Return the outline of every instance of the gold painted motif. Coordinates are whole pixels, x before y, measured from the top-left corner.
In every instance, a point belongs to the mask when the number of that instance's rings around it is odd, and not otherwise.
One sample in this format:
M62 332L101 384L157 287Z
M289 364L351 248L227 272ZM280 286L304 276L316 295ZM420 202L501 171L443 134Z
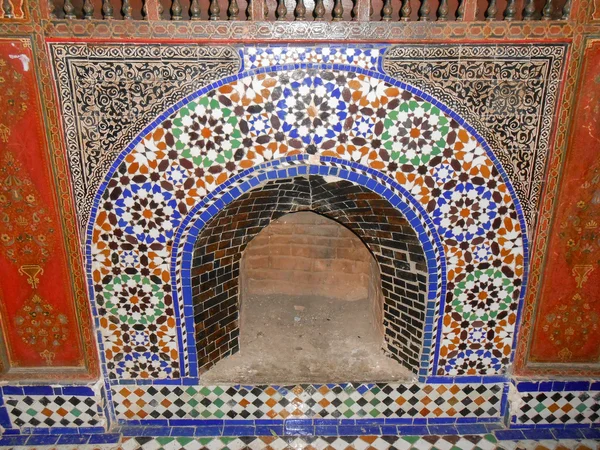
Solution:
M33 289L37 288L39 281L38 275L43 274L43 269L38 265L22 265L18 270L20 274L28 277L27 282L31 285Z
M9 64L7 60L0 58L0 142L8 142L11 132L10 125L24 116L28 108L29 96L27 90L22 89L23 79L23 75L16 70Z
M583 298L580 293L575 293L571 299L564 299L555 311L545 317L543 329L547 334L549 340L555 345L561 349L558 354L562 361L568 361L572 354L570 348L584 345L588 341L590 333L598 329L599 325L599 319L598 314L594 312L588 300Z
M570 299L564 299L545 317L543 330L548 333L549 340L561 350L557 353L562 361L568 361L572 355L571 349L584 345L588 340L591 332L598 330L599 324L599 317L587 298L583 288L589 277L600 263L600 234L598 224L600 220L600 158L591 169L591 173L581 185L582 192L586 194L572 206L572 212L560 226L559 236L566 246L566 259L571 269L571 273L575 280L577 290Z
M28 277L29 284L35 288L38 282L37 275L42 274L42 266L49 258L54 242L55 230L51 219L41 205L39 196L33 184L22 172L22 167L12 154L7 152L2 159L0 169L0 243L0 248L8 259L19 267L19 272Z
M54 350L58 349L67 339L69 334L68 319L66 315L55 311L53 306L46 302L35 293L32 298L26 302L14 318L14 322L17 333L25 344L35 348L46 362L47 365L51 365L55 355Z
M572 212L560 225L559 236L567 247L566 258L568 264L572 270L572 274L575 278L578 289L582 287L595 267L600 266L600 229L598 225L600 221L600 158L597 159L585 181L580 185L581 191L584 195L572 206Z
M572 268L572 273L576 280L577 288L582 288L583 284L587 281L589 276L594 269L593 265L586 264L582 265L577 265Z

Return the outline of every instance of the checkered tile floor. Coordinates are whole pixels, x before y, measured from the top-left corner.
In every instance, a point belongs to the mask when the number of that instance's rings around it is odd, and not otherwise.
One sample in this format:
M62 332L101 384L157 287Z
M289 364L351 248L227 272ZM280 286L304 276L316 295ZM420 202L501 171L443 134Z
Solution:
M497 441L492 435L474 435L472 436L377 436L331 437L224 437L220 438L142 437L125 438L118 444L71 446L73 445L12 447L13 449L42 450L89 450L93 449L104 450L198 450L202 449L213 450L273 450L296 449L325 450L414 450L556 450L600 450L600 441L586 440Z

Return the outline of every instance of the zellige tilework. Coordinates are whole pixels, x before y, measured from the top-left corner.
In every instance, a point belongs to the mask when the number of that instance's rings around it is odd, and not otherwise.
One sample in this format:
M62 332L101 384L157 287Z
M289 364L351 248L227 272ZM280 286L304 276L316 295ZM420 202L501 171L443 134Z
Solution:
M58 81L63 123L67 145L74 193L80 219L80 225L83 230L89 216L94 194L111 164L123 148L151 121L160 113L206 84L237 72L241 63L234 48L219 46L178 45L147 44L142 46L134 44L121 44L117 45L78 43L61 43L55 42L50 45L55 76Z
M438 374L498 374L510 360L514 326L524 274L523 220L510 188L497 164L476 137L432 100L425 100L395 84L383 80L376 74L362 75L349 66L346 70L297 69L251 75L202 92L162 122L114 167L103 194L102 210L97 211L92 244L93 278L105 280L94 285L100 313L100 327L108 344L105 354L111 376L116 378L146 376L157 378L178 376L180 352L173 318L170 272L163 255L174 232L192 206L227 179L246 168L295 152L302 151L354 161L390 176L424 208L444 245L448 263L446 309L439 353ZM138 342L157 341L156 351L123 351L123 335ZM146 261L135 258L140 246L152 249L157 256ZM140 302L131 309L129 298L134 282ZM114 220L119 223L123 238L110 232ZM125 260L129 264L128 275L121 274ZM132 258L118 256L121 251L133 252ZM121 249L114 258L112 248ZM143 212L153 210L152 218ZM127 310L133 313L121 320Z
M28 427L35 428L66 427L102 427L106 423L100 408L101 403L99 397L94 397L55 395L40 396L32 395L19 396L5 395L4 399L9 417L13 425L18 428Z
M526 425L551 424L559 425L567 423L586 424L592 424L600 422L600 391L547 391L545 392L526 392L520 393L522 402L518 414L513 419L513 423Z
M442 436L369 436L319 437L294 437L278 438L270 436L253 437L191 438L180 437L146 438L142 437L132 438L124 438L121 449L126 450L140 449L147 450L153 450L157 448L194 450L205 449L213 450L240 449L258 449L278 450L287 449L342 450L347 449L402 450L505 450L522 449L526 450L541 449L593 449L597 447L597 443L592 440L571 440L567 441L547 440L498 441L492 434L486 435Z
M294 63L341 64L349 64L366 69L371 69L376 67L387 46L381 45L363 45L359 47L351 46L299 46L274 45L263 48L251 47L239 51L244 62L244 70L248 70L279 65Z
M382 64L385 72L426 92L448 105L473 126L484 137L503 166L520 200L527 222L529 235L533 236L545 169L549 158L553 122L567 47L563 44L535 45L454 45L411 44L391 47L385 54Z
M61 440L59 436L31 436L26 444L16 448L46 450L105 450L155 450L159 449L172 450L237 450L241 449L260 450L304 449L325 450L365 449L380 450L492 450L577 449L584 450L597 448L598 442L591 439L579 439L499 440L492 434L468 435L435 435L425 436L411 435L393 436L389 435L309 436L294 436L278 437L272 436L230 437L172 437L168 436L152 437L147 436L123 437L111 443L98 443L94 436L69 437ZM55 445L48 445L45 441L60 442ZM0 448L9 448L4 445L0 439Z
M531 224L535 223L537 210L535 204L542 185L546 191L544 205L539 212L540 222L540 241L536 244L537 254L544 254L549 218L553 216L554 208L546 206L556 203L555 194L558 190L558 180L563 168L565 143L568 139L574 102L573 94L581 84L584 49L589 43L588 36L598 33L598 25L589 21L598 15L594 8L593 2L583 0L579 2L573 2L573 9L570 19L560 22L526 24L515 22L500 21L484 26L479 23L432 23L422 27L418 24L393 23L383 27L380 22L364 23L351 22L343 25L334 23L306 25L300 22L269 23L262 27L249 27L245 39L261 40L286 38L304 40L320 39L325 40L332 39L352 41L376 38L399 42L410 41L419 42L425 39L448 40L442 44L434 44L430 40L423 43L416 52L424 54L428 51L431 64L436 63L438 69L452 71L455 66L452 61L448 65L446 60L454 58L457 49L459 54L458 61L471 58L471 65L487 58L494 62L486 61L480 65L483 73L490 68L498 68L511 78L507 80L498 78L497 83L478 83L482 91L492 87L486 103L474 105L473 110L481 113L479 118L464 105L479 100L466 89L453 97L445 97L444 91L453 91L452 81L446 84L448 78L445 74L426 87L428 72L435 78L439 70L420 71L419 65L408 59L413 49L406 45L397 48L406 49L405 55L408 78L395 74L394 78L403 80L443 102L474 127L485 138L502 165L517 195L522 196L523 214L528 219L529 233L533 235ZM41 27L38 22L44 15L44 7L35 2L28 2L23 9L24 16L33 18L34 22L24 23L8 23L0 24L3 33L14 35L33 35L32 43L33 49L32 64L36 67L43 93L41 104L45 104L46 124L52 142L49 153L53 155L53 171L61 181L58 190L61 205L66 207L70 196L69 183L64 181L68 178L61 161L64 157L60 131L57 127L59 110L53 100L54 86L48 74L48 58L45 37L58 38L65 41L90 37L109 40L124 37L144 40L144 45L132 45L130 53L119 57L123 62L122 67L126 67L137 55L137 49L144 50L151 47L151 52L160 46L146 43L149 38L188 39L192 36L196 39L204 39L212 37L220 37L222 41L232 38L239 39L239 24L227 23L215 28L211 23L194 22L182 23L175 27L166 27L159 22L134 21L125 26L119 21L88 23L84 21L52 20L42 20ZM122 341L115 343L115 348L124 348L136 345L141 347L157 343L157 338L162 339L166 328L160 328L161 320L166 320L168 326L178 328L178 349L184 354L178 355L161 352L157 358L179 358L179 365L183 372L187 373L186 367L196 364L194 360L186 359L184 337L179 334L177 303L173 315L175 319L174 323L168 315L169 298L165 298L165 316L158 315L157 322L148 324L152 331L145 336L149 339L143 342L143 336L137 336L137 340L131 341L133 330L139 328L138 324L115 324L120 326ZM546 415L545 407L564 411L563 398L572 394L578 398L569 400L574 404L586 403L579 390L566 390L567 393L553 399L554 403L548 402L536 393L522 394L527 398L526 405L540 403L533 410L540 409L544 418L551 418L554 414ZM158 95L156 101L151 102L154 113L150 114L142 100L140 108L133 108L133 112L123 109L120 119L126 121L137 115L144 116L136 125L139 130L144 122L148 122L161 111L176 103L170 99L158 106L159 100L167 96ZM328 59L306 54L292 64L299 64L310 61L321 69L323 65L346 64L367 71L380 72L377 68L368 66L369 58L359 61L358 66L350 60ZM541 374L554 376L558 373L593 374L587 367L580 367L576 364L567 368L549 363L530 370ZM99 185L118 153L137 132L129 130L130 135L120 145L116 145L111 154L104 159L101 164L104 169L97 172L93 181ZM128 258L129 264L134 264L137 258L146 257L146 252L138 248L125 250L130 253L113 252L109 257ZM270 57L266 51L257 61L257 66L267 68L281 61L289 63L290 59L277 59ZM539 70L542 77L525 81L516 80L522 68ZM564 92L560 115L547 114L553 109L552 98L560 91ZM523 131L515 137L519 143L528 142L521 148L512 148L496 144L503 141L510 143L511 134L516 130ZM127 95L127 100L119 102L121 96L115 96L115 103L110 103L112 108L117 109L133 105L132 96L137 94ZM515 109L508 114L497 114L498 110L505 106L507 111L512 105L503 101L509 102L515 99L527 99L529 105L518 103L514 105ZM90 209L96 189L89 189L87 200L77 199L77 203L83 205L82 210ZM230 442L233 447L243 447L250 441L232 438L223 440L223 446ZM534 276L534 289L529 292L532 299L537 298L537 275L539 260L533 266ZM579 417L579 411L575 408L566 415L563 415L561 421L568 416L570 424ZM449 444L442 440L439 447L456 444L460 448L468 448L466 442L448 440ZM545 147L551 155L552 164L548 169L545 163L541 163ZM562 60L567 54L568 71L565 75L565 83L561 81ZM432 440L415 439L414 443L417 448L425 448ZM505 441L508 448L527 448L526 444ZM157 446L157 440L137 438L136 442ZM145 358L152 355L152 351L138 358L140 367L147 363ZM335 439L336 444L342 446L359 441ZM71 215L67 211L61 216L65 223L73 222ZM142 86L135 81L131 83L127 79L127 87L136 89ZM549 123L553 120L557 132L554 141ZM351 44L353 50L372 47L368 45ZM548 448L555 448L556 442L545 441L542 445ZM131 358L125 357L130 370L129 374L138 375L131 367ZM493 36L494 42L490 45L482 44L482 40ZM164 441L159 444L181 445L176 438L169 442ZM159 249L160 257L168 259L170 255L163 249ZM87 213L79 216L80 224L85 224L88 217ZM75 275L77 279L77 257L72 257ZM143 86L141 98L146 98L149 86ZM97 124L93 111L87 118L93 124ZM150 372L145 366L140 376L148 377ZM525 150L531 146L532 159L528 158ZM526 320L523 329L527 338L528 320L525 314ZM487 123L494 131L485 130L482 122ZM567 447L574 445L573 441L560 443ZM71 168L74 173L73 177L78 179L77 168ZM101 351L104 352L104 340L100 337ZM415 81L409 76L421 77L421 81ZM523 364L519 364L517 371L525 370ZM467 81L470 77L462 77L462 81L471 86ZM536 302L532 300L528 306L533 309ZM402 448L401 440L396 440L396 446ZM102 99L108 99L112 102L113 97L104 95ZM552 50L548 51L549 47L562 48L558 51ZM508 42L512 39L519 41L518 45ZM536 113L530 114L530 108L537 108ZM163 41L163 47L170 47L170 43ZM300 439L295 445L306 445ZM593 444L587 442L582 444L592 448ZM148 61L151 66L155 61L150 57ZM179 296L171 301L178 301L184 297ZM124 353L119 353L115 359L123 357ZM549 45L541 42L545 40L552 41ZM117 126L119 121L113 120L112 125ZM153 256L152 265L159 259ZM173 292L176 284L174 280L171 287ZM121 46L108 44L106 48ZM554 393L546 392L546 396L554 396ZM76 46L72 41L65 46ZM220 205L217 200L214 206L218 209ZM440 312L445 312L441 301ZM552 62L546 65L542 58ZM585 21L590 22L583 26L578 26ZM527 115L520 114L523 110L527 110ZM95 145L94 138L87 140ZM72 244L71 248L77 249L77 244ZM445 261L445 251L440 258ZM525 354L527 344L523 344L523 349ZM554 142L553 149L547 142ZM95 147L101 152L106 148ZM523 197L523 192L529 192L528 196ZM485 253L486 249L484 245L480 250ZM169 63L162 68L173 67ZM440 285L446 282L444 269L444 278ZM324 160L320 159L319 164L324 165ZM435 355L444 357L435 350ZM520 289L526 288L524 281ZM134 282L128 281L127 288ZM525 180L518 179L516 173ZM457 346L465 346L462 341ZM225 73L218 78L230 75ZM94 44L90 44L88 48L93 48ZM75 74L71 78L75 78L80 74ZM527 266L527 257L523 265ZM171 275L175 270L171 266ZM487 343L483 342L481 346L485 347ZM537 417L532 411L531 417ZM545 102L543 109L540 102ZM254 67L248 63L247 68ZM85 126L76 130L80 132ZM236 67L232 73L238 72ZM189 82L181 83L188 86ZM457 95L460 100L455 102ZM529 342L528 338L521 341ZM588 425L585 419L582 423ZM551 69L546 71L551 64ZM533 144L537 138L537 144ZM546 172L548 177L544 179ZM77 251L71 253L77 255ZM165 350L164 346L159 350ZM157 83L154 88L161 84Z
M468 384L437 385L385 383L381 384L312 385L278 386L172 386L164 385L140 386L130 385L113 387L113 398L118 420L183 419L264 419L313 418L333 419L367 418L453 418L458 419L467 417L488 418L500 418L503 384L472 385Z

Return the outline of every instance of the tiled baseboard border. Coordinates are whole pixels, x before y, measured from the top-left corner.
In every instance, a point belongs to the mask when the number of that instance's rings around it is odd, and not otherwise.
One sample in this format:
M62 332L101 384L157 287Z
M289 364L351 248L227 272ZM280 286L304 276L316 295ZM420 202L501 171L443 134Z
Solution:
M519 404L510 418L510 428L559 428L582 427L600 425L600 381L592 380L567 381L563 380L542 380L536 381L526 380L520 381L516 379L513 383L519 396Z
M600 437L600 382L596 380L561 381L557 380L516 380L500 382L495 379L490 383L477 385L457 382L396 385L382 384L305 385L281 387L210 387L178 384L121 384L112 386L113 391L126 388L135 394L130 398L111 396L119 410L116 422L109 423L106 417L105 398L98 384L91 386L0 386L0 425L4 428L2 437L17 437L48 436L48 440L67 435L76 441L90 435L105 436L116 433L125 436L289 436L430 435L496 434L499 439L524 439L551 438L578 439ZM203 404L186 403L179 390L192 390L199 400L211 399ZM477 408L495 405L498 414L476 414ZM448 415L448 403L463 407L463 414ZM156 417L140 418L139 411L154 411ZM210 413L192 417L192 408ZM134 418L127 418L124 407L129 406ZM165 411L175 412L166 418ZM268 398L260 397L268 391ZM173 394L169 402L164 399Z
M292 419L321 420L366 419L375 421L396 420L396 424L444 424L468 421L468 423L498 421L504 416L508 383L468 383L434 384L409 383L329 384L320 385L304 384L285 386L266 385L262 386L176 386L159 384L136 386L113 385L111 390L117 421L137 425L148 425L152 424L177 425L210 419L246 421L261 420L288 420Z

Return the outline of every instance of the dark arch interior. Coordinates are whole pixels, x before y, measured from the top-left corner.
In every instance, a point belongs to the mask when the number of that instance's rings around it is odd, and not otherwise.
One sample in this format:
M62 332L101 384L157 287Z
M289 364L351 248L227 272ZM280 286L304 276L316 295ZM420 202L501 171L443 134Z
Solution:
M427 288L427 272L425 256L417 235L403 215L384 198L366 188L341 179L311 175L270 181L246 193L220 211L204 228L196 241L193 260L192 281L198 364L201 373L205 373L219 361L240 350L240 276L242 257L249 242L271 223L287 214L300 211L312 211L345 227L361 240L375 258L379 271L380 289L383 299L382 327L383 331L383 349L387 355L414 373L418 373L424 331Z
M244 250L240 265L239 301L240 315L239 352L220 361L202 376L206 385L230 382L245 384L284 384L309 383L397 381L410 378L412 373L384 353L383 296L378 263L361 239L346 227L335 221L311 211L291 212L273 221L253 238Z

